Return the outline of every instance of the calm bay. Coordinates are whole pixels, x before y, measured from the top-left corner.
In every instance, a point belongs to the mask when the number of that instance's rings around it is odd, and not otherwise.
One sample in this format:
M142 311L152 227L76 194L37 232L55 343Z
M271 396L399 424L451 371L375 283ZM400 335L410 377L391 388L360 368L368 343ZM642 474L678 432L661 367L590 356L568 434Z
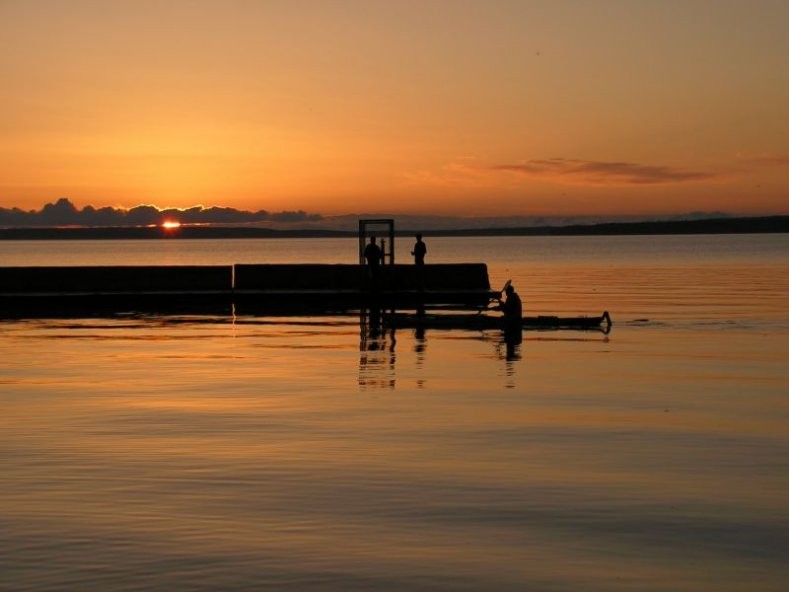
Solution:
M398 330L369 337L357 317L148 316L129 314L106 318L0 320L0 590L330 590L783 591L789 584L789 503L789 235L427 238L429 262L485 261L494 288L511 278L529 314L596 315L607 309L615 320L612 332L526 331L516 352L508 352L498 331ZM354 239L169 240L135 241L0 241L0 265L151 265L303 262L348 263L359 260ZM398 238L397 259L408 262L412 239Z

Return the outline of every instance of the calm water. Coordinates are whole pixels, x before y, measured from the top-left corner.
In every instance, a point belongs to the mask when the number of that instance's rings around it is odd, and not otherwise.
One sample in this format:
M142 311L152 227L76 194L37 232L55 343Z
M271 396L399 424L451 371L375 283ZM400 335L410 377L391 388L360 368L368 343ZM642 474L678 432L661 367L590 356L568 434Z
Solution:
M428 261L487 261L494 287L512 277L529 314L597 314L608 308L616 322L612 332L525 332L522 345L509 357L498 333L428 330L423 336L404 330L369 338L354 318L197 318L120 316L110 319L0 321L0 590L310 590L783 591L789 588L789 235L759 236L611 237L428 239ZM305 240L38 242L0 242L0 265L193 264L260 262L354 262L356 240ZM398 243L398 259L407 262L410 240Z

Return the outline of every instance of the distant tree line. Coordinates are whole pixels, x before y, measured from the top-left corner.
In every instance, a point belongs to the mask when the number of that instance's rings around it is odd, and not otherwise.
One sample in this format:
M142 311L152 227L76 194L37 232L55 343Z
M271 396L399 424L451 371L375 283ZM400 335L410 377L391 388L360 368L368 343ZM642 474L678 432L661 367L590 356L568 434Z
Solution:
M39 210L26 211L19 208L0 208L0 226L9 227L38 227L63 226L109 227L159 225L164 219L174 219L184 224L238 224L268 221L291 222L316 221L323 218L318 214L309 214L301 210L272 213L265 210L259 210L255 212L240 210L234 208L214 206L210 207L196 206L186 209L160 209L151 205L139 205L129 209L106 207L96 208L90 205L80 209L74 206L68 198L62 198L53 203L48 203Z

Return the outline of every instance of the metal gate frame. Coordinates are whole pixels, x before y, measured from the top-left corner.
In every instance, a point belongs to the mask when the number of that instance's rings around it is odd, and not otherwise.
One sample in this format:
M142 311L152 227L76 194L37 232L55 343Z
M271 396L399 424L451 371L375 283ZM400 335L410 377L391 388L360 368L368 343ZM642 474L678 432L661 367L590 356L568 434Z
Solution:
M394 219L359 219L359 225L358 235L359 245L359 259L360 265L365 265L364 250L369 237L373 236L378 237L385 233L388 238L388 244L385 238L382 237L380 246L383 253L383 264L395 265L395 240ZM382 231L376 232L373 230L377 227L383 227Z

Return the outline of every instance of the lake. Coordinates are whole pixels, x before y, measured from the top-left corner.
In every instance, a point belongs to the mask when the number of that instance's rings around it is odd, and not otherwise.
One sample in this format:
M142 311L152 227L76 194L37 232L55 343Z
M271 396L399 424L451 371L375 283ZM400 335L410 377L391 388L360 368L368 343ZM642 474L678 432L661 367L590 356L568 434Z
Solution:
M767 235L427 238L427 262L485 261L494 288L511 278L529 314L596 315L607 309L615 322L611 332L524 331L522 343L509 351L499 331L407 330L370 335L357 317L164 316L125 314L107 318L0 320L0 591L132 590L635 591L782 591L789 586L789 235ZM153 241L0 241L0 265L150 265L302 262L349 263L359 260L356 239L170 240ZM398 237L396 259L407 263L413 240Z

